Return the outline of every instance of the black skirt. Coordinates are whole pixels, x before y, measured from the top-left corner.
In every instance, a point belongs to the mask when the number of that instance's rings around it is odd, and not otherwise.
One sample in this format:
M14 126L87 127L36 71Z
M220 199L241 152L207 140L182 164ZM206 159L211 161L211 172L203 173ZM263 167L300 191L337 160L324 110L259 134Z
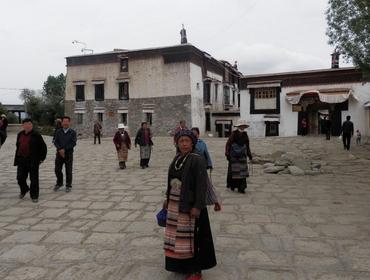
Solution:
M233 179L232 176L231 162L229 160L228 164L227 181L227 188L235 189L235 188L241 191L245 190L247 187L247 182L246 178L238 179Z
M174 272L187 274L199 272L202 270L209 269L217 265L211 230L208 214L207 207L201 210L200 217L196 220L195 225L194 242L195 250L194 257L189 259L177 259L166 257L165 262L165 266L166 270Z

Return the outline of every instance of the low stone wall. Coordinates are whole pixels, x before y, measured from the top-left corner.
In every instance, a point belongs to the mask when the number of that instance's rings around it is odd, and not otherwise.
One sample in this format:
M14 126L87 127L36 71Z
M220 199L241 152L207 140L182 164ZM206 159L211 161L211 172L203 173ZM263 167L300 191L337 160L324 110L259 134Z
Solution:
M152 98L146 98L130 99L129 101L111 100L107 100L99 102L93 100L89 100L81 102L69 101L65 101L65 111L66 115L70 116L72 120L72 128L76 130L77 134L82 138L93 136L93 126L97 116L93 109L104 109L104 114L102 126L103 128L103 137L108 137L113 136L117 129L118 124L120 121L120 114L116 111L124 109L128 112L128 125L131 136L135 134L137 130L145 119L144 110L153 109L152 122L151 128L154 135L168 136L168 132L174 129L180 120L184 119L189 127L191 126L191 99L190 95L184 95L182 96ZM77 114L74 112L83 112L83 124L77 124Z

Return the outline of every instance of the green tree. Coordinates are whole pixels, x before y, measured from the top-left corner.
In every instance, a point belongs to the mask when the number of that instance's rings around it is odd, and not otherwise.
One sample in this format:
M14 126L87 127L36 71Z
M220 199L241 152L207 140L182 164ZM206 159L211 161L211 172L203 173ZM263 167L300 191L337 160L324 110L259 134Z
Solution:
M42 120L44 103L43 98L42 96L38 95L37 95L36 91L28 89L23 89L20 95L21 99L23 99L25 107L25 110L29 117L33 119L33 121L37 122L37 123L41 124Z
M60 75L56 76L49 75L43 86L43 95L45 103L46 118L49 124L53 124L54 121L57 116L62 116L64 113L64 95L65 91L66 79L65 75L62 72Z
M368 75L370 72L370 0L329 0L329 6L326 12L326 17L328 26L326 34L328 35L330 44L336 47L339 52L344 55L344 57L347 61L351 60L354 64L364 70Z

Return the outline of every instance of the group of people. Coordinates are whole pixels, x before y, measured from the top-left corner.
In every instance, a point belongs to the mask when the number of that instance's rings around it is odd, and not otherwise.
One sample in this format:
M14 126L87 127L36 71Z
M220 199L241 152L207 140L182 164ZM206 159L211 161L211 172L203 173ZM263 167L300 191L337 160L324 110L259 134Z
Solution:
M14 161L14 165L17 166L17 181L20 188L19 198L22 200L29 191L30 193L31 200L36 203L38 202L39 194L39 165L45 160L47 153L47 146L44 141L42 136L33 128L33 121L29 118L25 118L22 122L23 130L17 134L16 143L16 148ZM56 148L55 168L56 182L54 189L56 192L63 184L63 165L65 165L66 175L66 192L70 191L72 187L72 175L73 151L77 141L76 132L70 128L70 118L66 116L61 119L61 127L54 132L53 142ZM28 175L30 179L30 185L27 184Z
M221 211L221 205L207 170L213 171L213 163L206 144L200 137L200 131L196 126L189 130L186 126L185 121L181 121L179 126L174 130L174 143L176 147L176 154L169 167L166 198L162 206L167 209L167 217L164 237L165 267L169 271L187 274L187 280L200 280L202 276L201 271L216 266L216 259L207 207L207 205L214 205L214 211ZM22 121L23 130L17 135L14 165L17 166L17 179L20 189L19 199L23 199L28 191L33 202L38 202L39 192L39 166L45 160L47 153L47 147L42 136L33 129L33 123L31 119L27 118ZM240 119L236 125L237 130L232 133L226 144L225 155L229 163L227 177L227 188L244 193L247 186L246 180L248 173L247 156L251 161L252 157L249 145L249 139L246 130L248 124ZM56 183L53 191L58 191L63 185L63 165L65 165L66 177L65 192L70 192L72 188L72 176L73 154L77 141L76 133L70 126L70 119L67 115L58 119L53 138L53 143L56 149L55 166ZM148 123L143 122L136 134L134 144L140 146L140 165L143 169L148 167L153 142L152 135ZM126 127L120 123L113 139L116 150L120 168L125 169L128 151L131 147L131 140ZM27 185L27 176L30 177L31 185ZM100 132L102 128L100 124L99 128Z
M350 150L351 144L351 140L354 135L354 125L352 121L351 120L351 116L346 116L346 119L342 124L340 132L340 136L343 142L343 146L345 150ZM329 116L324 116L324 117L321 121L321 130L326 136L326 140L330 140L332 131L332 122ZM306 135L308 126L307 121L305 117L303 117L301 121L301 135ZM361 144L361 133L359 129L357 129L356 132L356 144Z

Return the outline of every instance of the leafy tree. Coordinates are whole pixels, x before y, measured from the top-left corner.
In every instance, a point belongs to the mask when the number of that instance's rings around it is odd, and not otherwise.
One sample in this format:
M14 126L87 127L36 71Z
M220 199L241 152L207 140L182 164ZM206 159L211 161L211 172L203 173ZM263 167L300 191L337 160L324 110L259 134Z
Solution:
M326 32L329 38L329 44L335 46L340 53L344 55L344 57L347 61L351 60L357 66L364 70L367 74L370 73L370 0L329 0L329 6L326 12L326 16L328 27Z
M36 91L28 89L23 89L20 96L23 100L25 105L25 110L29 117L33 119L36 123L41 123L43 112L43 106L44 104L43 97L39 95L37 95Z
M45 103L47 115L47 118L51 124L52 124L56 116L61 116L64 112L64 95L65 91L66 79L65 75L62 72L60 75L56 76L49 75L43 86L43 95Z

